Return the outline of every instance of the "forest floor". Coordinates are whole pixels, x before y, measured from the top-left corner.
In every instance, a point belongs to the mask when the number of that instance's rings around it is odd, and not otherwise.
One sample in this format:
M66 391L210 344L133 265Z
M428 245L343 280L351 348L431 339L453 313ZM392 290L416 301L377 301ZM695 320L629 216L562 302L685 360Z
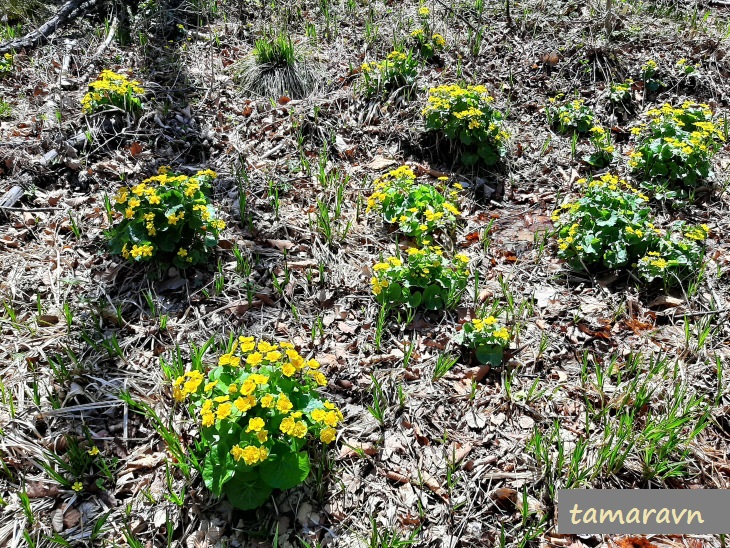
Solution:
M632 149L629 131L649 108L691 100L708 104L726 127L730 102L730 8L697 2L614 2L610 40L604 24L605 2L509 2L474 0L273 2L148 0L132 7L105 4L54 34L48 44L15 53L12 70L0 78L0 98L9 108L0 115L0 196L19 184L25 195L0 213L0 545L143 546L571 546L725 546L725 537L568 535L556 532L556 491L581 476L576 486L602 488L730 489L730 322L730 248L729 145L714 156L714 182L701 199L678 211L661 204L655 213L660 221L679 218L711 227L705 269L693 293L646 288L628 273L576 274L558 259L551 213L588 173L589 142L559 135L547 122L544 107L557 93L580 96L611 132L621 159ZM172 397L171 383L160 366L212 340L210 362L232 334L292 341L303 355L317 357L330 381L324 391L346 416L333 447L303 486L276 494L257 511L242 512L210 494L198 473L183 474L168 447L169 432L188 451L197 432L194 419ZM469 257L472 274L465 296L455 311L382 317L370 285L372 264L396 250L395 237L364 207L376 177L407 164L426 185L444 175L464 186L458 205L464 214L451 246ZM217 171L213 199L228 225L210 263L183 271L133 265L107 252L105 198L154 174L163 164L188 174L205 168ZM506 115L512 145L505 164L496 169L462 167L426 135L421 113L429 87L456 82L485 85ZM285 31L305 49L322 85L305 99L255 97L238 89L232 68L251 51L256 38L273 29ZM434 63L422 64L413 93L368 100L360 92L362 62L382 59L417 28L419 7L428 6L431 27L445 37L447 47ZM146 90L143 115L126 119L84 115L79 102L103 68L127 72ZM460 325L486 307L508 325L514 337L501 367L482 367L452 341ZM611 82L640 81L642 64L654 59L664 86L654 92L634 85L631 112L612 109L607 98ZM101 452L82 471L79 492L59 483L75 453L84 455L92 442ZM20 20L21 30L0 24L1 39L32 29L30 20ZM450 371L437 371L448 353L459 357ZM623 159L610 168L630 180Z

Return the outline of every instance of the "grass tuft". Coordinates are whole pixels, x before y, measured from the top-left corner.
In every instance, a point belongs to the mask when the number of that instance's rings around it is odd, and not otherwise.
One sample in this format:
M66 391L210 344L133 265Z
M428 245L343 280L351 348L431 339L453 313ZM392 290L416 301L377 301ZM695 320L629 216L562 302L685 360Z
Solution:
M299 43L292 41L291 36L281 33L275 36L266 36L257 40L251 54L233 66L233 75L243 91L264 97L277 97L286 96L292 99L301 99L313 93L319 88L322 77L321 70Z

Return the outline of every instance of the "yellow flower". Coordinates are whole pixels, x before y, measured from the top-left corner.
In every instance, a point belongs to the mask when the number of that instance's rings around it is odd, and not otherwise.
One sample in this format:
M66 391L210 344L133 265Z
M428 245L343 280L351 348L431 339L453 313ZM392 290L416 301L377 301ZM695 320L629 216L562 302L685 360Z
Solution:
M423 17L427 17L430 13L430 12L429 8L423 6L419 8L418 12L419 16Z
M93 456L95 456L99 454L100 452L99 448L95 446L92 447L92 448L87 451L88 455Z
M337 431L333 428L326 428L322 430L320 435L320 439L323 443L328 444L335 440Z
M233 406L230 402L225 402L227 403L223 403L217 408L216 415L219 420L222 420L226 418L231 414Z
M267 353L276 349L278 345L273 345L263 340L258 343L258 351L263 353Z
M236 461L239 461L243 456L244 451L243 450L237 443L231 450L230 452Z
M180 248L177 253L177 257L178 256L182 258L186 257L188 255L188 251L182 248Z
M297 421L293 426L290 433L293 437L302 438L306 435L307 431L307 427L305 422L301 421Z
M282 374L287 377L289 377L293 376L296 372L296 368L291 363L287 362L287 363L282 364Z
M259 374L251 374L247 379L251 381L258 385L266 384L268 381L269 377Z
M327 385L327 381L326 377L322 373L318 371L314 371L310 370L309 373L312 376L319 386L325 386Z
M83 485L80 481L76 481L78 482L73 483L72 488L75 492L79 492L83 490Z
M337 414L334 410L330 410L325 414L324 423L331 427L334 427L338 425L339 419L338 412Z
M161 199L157 194L153 194L148 196L148 202L153 205L161 203Z
M222 403L227 402L230 400L230 396L228 395L224 395L220 396L213 398L213 401L217 403Z
M215 423L215 418L212 412L210 412L202 415L202 426L207 427L213 426Z
M204 390L205 392L209 392L213 390L213 387L214 389L218 382L216 379L216 381L212 381L208 383L204 386Z
M261 431L265 427L265 423L263 419L259 417L254 417L249 419L249 422L246 431L247 433L252 431L257 432Z
M118 191L115 197L115 200L117 204L123 204L127 201L128 197L128 189L125 187L121 187Z
M266 353L265 359L271 363L278 361L282 356L281 352L277 351L271 351Z
M256 387L256 383L248 377L242 384L240 388L240 393L246 396L251 394L255 391Z
M254 352L247 357L246 361L247 365L252 366L257 366L262 362L263 358L262 354L258 352Z
M270 394L266 394L266 395L262 397L260 403L261 403L261 407L266 408L273 408L275 404L274 397L274 396Z
M277 400L276 408L280 413L286 414L290 412L293 407L293 405L289 399L285 394L280 394Z
M245 397L239 397L234 401L234 405L241 413L245 413L256 405L256 399L253 395L249 395Z
M326 413L323 409L319 408L317 408L312 411L311 416L312 420L316 421L317 422L321 422L324 420Z

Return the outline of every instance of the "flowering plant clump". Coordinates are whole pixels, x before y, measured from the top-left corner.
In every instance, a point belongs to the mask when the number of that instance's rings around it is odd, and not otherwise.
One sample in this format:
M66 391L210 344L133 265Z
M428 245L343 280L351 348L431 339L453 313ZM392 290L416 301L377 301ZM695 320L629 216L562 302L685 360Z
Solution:
M594 125L595 116L592 110L584 104L584 100L578 99L559 104L564 94L558 94L557 96L549 99L549 102L545 109L549 124L555 125L560 133L566 133L570 132L585 133L589 131Z
M402 166L377 179L375 183L375 191L368 199L367 211L373 210L381 212L386 222L397 224L400 231L409 236L419 239L438 230L448 230L452 229L461 213L456 206L453 199L463 187L457 183L446 197L437 187L429 185L416 185L414 172L408 166ZM446 176L439 181L440 187L444 187L447 179Z
M461 344L474 351L478 361L483 364L500 365L502 361L504 348L509 345L510 339L510 334L508 330L498 322L496 318L491 316L482 319L477 318L465 323L462 327L462 329L456 336L454 340L459 344Z
M416 50L420 53L421 57L427 61L432 59L438 53L444 50L446 43L445 38L440 33L431 33L427 24L411 32L411 37L414 43Z
M202 473L205 484L215 495L225 494L233 506L242 509L252 509L262 505L274 489L289 489L303 482L310 473L310 460L306 447L316 440L325 444L333 442L343 415L335 405L319 396L317 388L328 384L317 360L303 358L290 342L272 343L262 340L256 342L253 337L241 336L230 341L227 352L219 358L217 366L207 371L192 370L177 378L173 384L173 397L180 402L190 402L190 408L200 422L200 433L206 453Z
M659 109L647 110L648 124L632 128L632 133L637 136L637 146L630 154L629 167L651 185L672 185L680 188L691 189L697 186L698 182L711 176L711 159L720 147L724 137L720 124L714 123L712 112L707 105L687 101L677 109L666 103Z
M13 68L13 55L9 53L6 53L2 56L0 56L0 76L7 74L11 72Z
M492 106L494 99L484 86L479 85L463 87L458 85L445 85L429 89L428 103L421 113L425 116L426 129L441 132L450 140L459 142L462 148L461 159L464 164L471 165L481 161L487 165L493 165L506 156L509 134L503 124L503 114Z
M665 86L664 82L663 82L657 78L659 71L658 63L651 59L641 66L641 77L643 81L645 89L651 92L657 91Z
M468 265L469 259L465 255L457 254L452 261L445 257L440 247L425 245L421 248L408 248L407 253L407 263L397 257L391 257L373 266L372 289L379 303L399 306L404 305L411 308L422 307L429 310L450 309L457 305L466 286L469 274Z
M693 227L685 225L681 220L673 224L667 232L658 241L655 247L639 260L637 265L640 277L649 282L657 279L661 279L665 288L678 285L683 285L686 280L694 278L700 270L703 262L705 249L705 241L710 231L707 225L702 225Z
M686 59L682 58L677 61L676 65L678 69L682 72L684 76L688 76L697 77L699 70L699 66L691 63L688 63Z
M369 97L393 91L400 88L406 88L412 86L416 80L418 63L410 51L406 53L394 51L389 54L385 60L378 62L362 63L361 72L363 76L364 94Z
M633 84L633 80L629 79L622 83L613 83L610 85L609 100L614 106L621 106L628 107L632 102L632 95L631 93Z
M210 170L199 171L191 177L174 173L164 166L156 176L151 177L132 187L122 187L116 194L114 207L122 219L109 230L110 247L113 254L120 254L126 259L137 262L169 260L180 269L203 262L207 257L208 251L217 244L220 231L226 227L225 222L217 218L217 213L208 200L210 181L216 178L217 174Z
M103 70L96 81L92 82L89 86L90 90L83 98L81 102L82 108L85 113L93 113L113 107L118 108L126 112L136 112L142 108L141 96L145 93L139 82L130 79L126 76L109 70Z
M613 161L615 149L611 137L611 132L600 126L595 126L590 129L589 136L591 142L594 148L594 152L586 159L589 164L597 168L602 168L607 166Z
M577 182L585 185L584 194L580 199L564 203L553 212L552 219L557 229L559 257L566 260L574 268L580 270L601 266L610 269L620 268L634 263L654 247L661 232L653 225L647 197L614 175L606 174L598 179L587 181L582 179Z

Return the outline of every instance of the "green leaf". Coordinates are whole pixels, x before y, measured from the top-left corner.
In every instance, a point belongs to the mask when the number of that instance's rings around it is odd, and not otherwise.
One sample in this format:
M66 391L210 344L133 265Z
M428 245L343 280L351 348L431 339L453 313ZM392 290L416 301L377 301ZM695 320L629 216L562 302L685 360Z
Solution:
M283 455L276 459L267 460L259 466L261 477L268 486L284 490L297 486L305 480L309 474L310 470L310 464L308 455L302 451L298 453L288 453Z
M498 366L502 363L503 355L503 348L495 345L484 345L477 347L475 353L478 361L483 364L490 364L494 366Z
M224 450L223 444L220 444L206 456L202 473L205 485L216 495L220 496L223 486L232 478L234 471L234 462L232 456Z
M242 510L249 510L257 508L264 504L271 494L272 488L265 484L262 480L258 472L254 471L245 473L238 472L232 480L226 484L225 493L230 503L235 507Z
M419 306L420 305L422 300L422 296L420 292L416 291L414 292L413 292L408 300L408 304L411 308L415 308Z

